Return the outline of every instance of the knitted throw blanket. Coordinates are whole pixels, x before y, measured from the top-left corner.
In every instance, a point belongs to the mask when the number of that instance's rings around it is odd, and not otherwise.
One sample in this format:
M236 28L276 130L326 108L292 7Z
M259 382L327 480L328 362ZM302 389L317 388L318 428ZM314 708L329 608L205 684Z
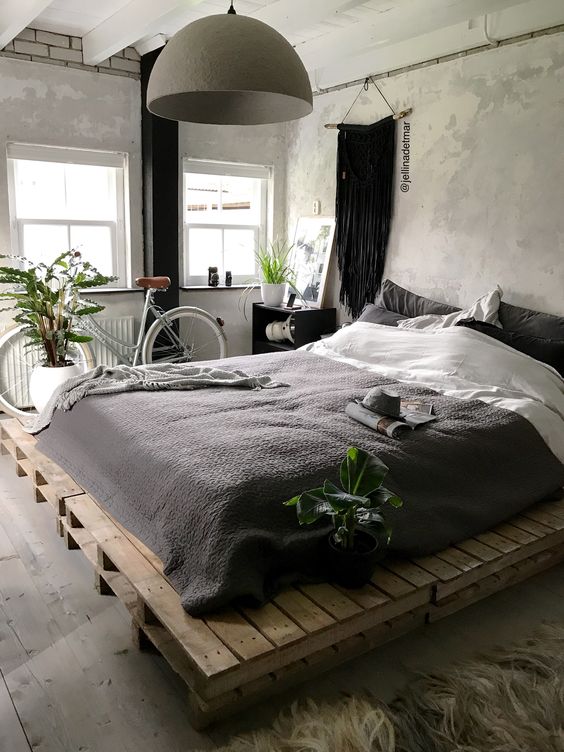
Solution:
M56 389L46 406L30 426L26 427L27 433L36 434L48 427L56 410L68 411L81 400L90 395L103 395L134 391L152 391L191 390L212 387L240 387L258 390L290 386L286 383L274 381L267 375L249 375L242 370L192 364L176 364L164 363L144 366L135 366L121 365L110 367L100 365L85 373L70 379Z

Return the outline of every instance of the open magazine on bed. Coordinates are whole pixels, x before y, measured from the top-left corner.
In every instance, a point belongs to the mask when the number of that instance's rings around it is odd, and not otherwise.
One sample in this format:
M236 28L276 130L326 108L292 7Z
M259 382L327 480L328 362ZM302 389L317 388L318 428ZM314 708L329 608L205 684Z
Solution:
M346 414L353 419L378 432L391 438L399 438L404 431L409 429L413 430L419 426L427 423L436 420L432 404L423 401L411 399L402 399L399 417L393 417L381 414L367 408L358 400L348 403L345 409Z

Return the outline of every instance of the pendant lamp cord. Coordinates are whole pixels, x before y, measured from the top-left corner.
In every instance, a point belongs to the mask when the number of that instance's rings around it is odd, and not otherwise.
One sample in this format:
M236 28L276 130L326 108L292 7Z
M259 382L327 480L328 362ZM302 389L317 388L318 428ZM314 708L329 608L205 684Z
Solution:
M366 92L369 88L369 84L372 83L378 92L380 96L384 101L394 116L397 114L381 90L372 76L368 76L364 81L357 95L349 108L346 113L342 121L344 123L363 91Z
M227 12L229 14L236 14L236 12L233 4L233 0L231 0L230 6Z

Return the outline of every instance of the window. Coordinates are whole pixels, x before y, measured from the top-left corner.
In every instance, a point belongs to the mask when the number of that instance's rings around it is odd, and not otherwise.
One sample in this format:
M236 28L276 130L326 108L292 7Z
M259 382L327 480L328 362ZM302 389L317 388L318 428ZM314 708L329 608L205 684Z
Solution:
M118 277L115 286L127 286L129 279L126 228L125 189L126 154L15 144L8 144L8 159L14 251L34 262L51 262L56 255L72 248L77 249L103 274Z
M208 285L208 267L217 266L222 284L227 270L233 274L233 284L244 284L256 275L255 254L259 246L265 244L267 236L267 217L271 168L261 166L213 162L185 159L183 173L184 275L185 285Z

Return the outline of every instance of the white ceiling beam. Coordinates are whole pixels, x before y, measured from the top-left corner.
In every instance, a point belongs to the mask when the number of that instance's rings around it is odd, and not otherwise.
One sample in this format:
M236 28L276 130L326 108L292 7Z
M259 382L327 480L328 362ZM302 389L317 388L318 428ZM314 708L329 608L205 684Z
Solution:
M130 0L130 2L83 37L83 47L84 63L92 65L96 64L143 38L160 32L159 22L163 22L171 13L188 10L200 4L204 0Z
M361 80L365 77L399 69L433 59L460 52L467 49L489 45L484 35L482 24L469 28L467 21L393 44L372 49L332 64L312 73L313 86L319 91L351 81ZM387 93L389 86L394 86L383 79L377 82ZM405 103L392 100L391 104L397 109L402 109ZM383 105L383 113L387 108Z
M143 40L139 42L136 42L134 46L137 52L142 56L159 48L163 47L166 43L167 39L163 34L158 34Z
M38 16L43 11L51 4L51 0L1 0L0 5L0 49L4 48L12 40Z
M306 0L278 0L251 14L253 18L263 21L284 35L296 32L324 21L331 21L334 17L362 4L365 0Z
M526 0L455 0L445 4L444 0L415 0L412 4L412 13L407 13L405 7L400 7L383 14L378 15L373 23L358 23L321 36L310 41L296 45L296 50L308 70L323 68L337 61L351 56L351 52L363 50L379 45L388 45L459 23L486 13L493 13L526 2Z
M375 75L481 46L489 46L484 31L484 16L471 23L464 22L411 38L395 44L378 46L333 62L329 65L310 74L313 87L320 90L361 79L371 74ZM499 40L521 35L536 30L564 24L564 4L559 0L529 0L523 4L488 15L488 32L491 38ZM407 102L391 102L401 109ZM383 81L378 83L386 89L388 84Z

